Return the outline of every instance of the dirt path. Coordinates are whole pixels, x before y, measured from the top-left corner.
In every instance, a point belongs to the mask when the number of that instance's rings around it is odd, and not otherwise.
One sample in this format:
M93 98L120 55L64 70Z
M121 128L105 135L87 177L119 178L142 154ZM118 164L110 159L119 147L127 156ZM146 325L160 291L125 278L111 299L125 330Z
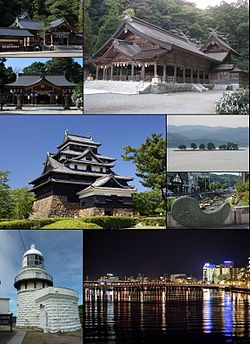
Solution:
M34 331L27 331L26 335L22 344L82 344L83 340L82 331L77 331L72 333L62 334L53 334Z

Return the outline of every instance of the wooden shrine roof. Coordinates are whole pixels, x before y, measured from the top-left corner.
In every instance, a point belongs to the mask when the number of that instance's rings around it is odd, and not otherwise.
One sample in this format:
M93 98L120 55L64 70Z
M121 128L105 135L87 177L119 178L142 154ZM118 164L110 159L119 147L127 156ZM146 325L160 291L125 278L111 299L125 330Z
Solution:
M93 56L97 58L101 56L111 45L115 43L115 39L116 40L123 38L126 33L131 32L139 36L144 38L153 43L158 45L162 49L166 51L171 51L174 46L178 48L189 52L199 56L213 61L217 61L215 58L204 53L200 50L201 46L191 41L187 38L182 37L156 26L136 17L126 16L122 23L118 29L111 37ZM122 49L128 49L128 45L124 44ZM131 50L131 46L129 49ZM121 42L120 47L121 49Z
M44 80L55 86L60 87L73 87L76 85L75 84L67 80L64 75L43 75L23 74L18 74L15 82L7 84L7 86L14 87L26 87L33 86L43 81Z
M0 38L1 36L22 37L33 37L34 35L29 31L25 29L7 28L0 28Z

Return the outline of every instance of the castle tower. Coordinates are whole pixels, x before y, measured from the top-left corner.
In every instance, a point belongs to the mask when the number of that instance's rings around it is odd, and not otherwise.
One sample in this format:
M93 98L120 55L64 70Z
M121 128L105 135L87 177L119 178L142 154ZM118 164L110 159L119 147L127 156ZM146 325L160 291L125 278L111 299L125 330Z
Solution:
M22 258L22 269L15 279L14 285L18 293L17 318L16 327L34 327L39 328L46 332L56 333L57 332L72 332L80 329L81 327L78 308L78 293L74 290L68 288L56 287L53 286L53 277L46 272L44 264L44 257L42 253L36 249L35 245L31 245L31 248L25 252Z
M34 327L38 325L38 318L36 312L35 291L40 289L50 287L48 286L53 286L53 280L52 276L47 273L45 269L44 262L44 257L42 253L36 249L35 245L31 245L31 248L27 251L26 251L22 257L22 268L20 273L16 276L14 286L17 290L18 294L17 319L16 326L21 327Z

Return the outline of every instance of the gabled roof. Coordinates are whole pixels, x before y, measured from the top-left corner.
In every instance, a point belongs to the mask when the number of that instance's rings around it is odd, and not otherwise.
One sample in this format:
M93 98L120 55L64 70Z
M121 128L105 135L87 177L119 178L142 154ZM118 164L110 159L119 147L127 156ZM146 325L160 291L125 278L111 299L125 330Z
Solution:
M111 174L108 175L103 177L98 178L91 186L94 187L103 187L111 180L115 182L119 188L125 188L123 189L131 188L130 186L126 186L121 184L116 178L116 175L115 175L111 173ZM133 180L133 179L134 178L130 179Z
M66 79L64 75L44 75L24 74L18 74L15 82L7 84L7 86L12 87L25 87L34 86L44 80L53 85L53 86L62 87L74 87L75 85L76 84L72 83Z
M224 71L237 72L248 73L248 72L238 68L233 65L235 64L222 64L220 65L219 65L213 68L212 71Z
M239 53L232 48L226 40L221 37L218 33L214 32L212 32L209 37L207 42L201 47L201 51L202 51L206 53L206 50L208 55L209 53L209 51L207 51L210 46L213 45L217 44L219 48L225 52L231 52L235 54L235 55L239 55Z
M93 56L97 58L103 54L105 50L107 50L109 46L113 44L115 39L119 39L123 36L129 31L140 36L144 37L149 41L159 46L159 49L164 49L167 51L172 51L173 46L187 51L208 59L215 60L214 58L208 56L201 51L200 50L200 45L196 44L185 38L179 36L166 30L149 23L141 19L134 17L130 16L126 16L120 26L117 30L111 37ZM128 44L125 48L128 49ZM121 49L121 43L120 46Z
M53 21L49 24L48 29L51 30L55 29L59 27L64 24L68 26L69 29L75 32L76 32L75 28L73 28L65 18L60 18L60 19Z
M29 31L25 29L7 28L0 28L0 37L2 36L6 36L23 37L33 37L34 35Z
M102 156L99 155L94 153L91 149L92 148L87 148L83 153L78 155L78 156L70 158L68 161L76 161L80 160L86 156L86 155L91 154L93 158L95 158L99 163L107 165L107 163L104 163L103 160ZM107 160L115 161L117 159L113 158L109 158L109 156ZM84 160L85 164L86 162L88 163L92 161Z
M99 142L95 142L93 141L91 136L82 136L78 135L70 134L67 132L65 132L63 141L59 146L58 144L57 148L61 148L62 147L67 143L72 141L73 142L84 144L88 145L89 144L96 146L100 146L102 144Z
M24 19L20 17L17 17L15 21L10 27L18 27L22 29L26 29L36 31L38 31L44 28L44 23L40 21L28 19Z
M53 158L50 154L48 154L45 162L45 166L42 172L41 176L31 181L30 184L35 184L33 183L46 175L51 172L74 175L89 176L102 177L107 175L106 173L92 172L74 170L67 167L62 163ZM130 181L134 179L131 177L123 176L119 175L115 175L117 179L129 181Z
M213 58L221 62L223 62L228 55L230 53L226 52L207 52L209 53L205 53L212 58Z

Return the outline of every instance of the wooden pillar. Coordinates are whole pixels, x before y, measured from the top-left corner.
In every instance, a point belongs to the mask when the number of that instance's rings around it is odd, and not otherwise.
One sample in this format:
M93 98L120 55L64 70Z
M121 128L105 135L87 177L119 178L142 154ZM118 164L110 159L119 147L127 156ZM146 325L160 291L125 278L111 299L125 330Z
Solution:
M19 94L17 94L17 105L15 109L18 110L22 110L21 97L21 95Z
M177 67L178 66L174 65L174 83L176 83L177 79Z
M105 80L105 69L103 65L103 80Z
M99 77L98 79L99 75L99 67L97 65L96 70L96 80L99 80Z
M205 83L205 70L203 73L203 83Z
M65 101L64 105L64 109L66 110L70 109L69 102L69 96L67 93L64 97L64 103Z
M201 82L200 81L199 76L199 68L197 71L197 83Z
M113 80L113 70L114 66L112 64L110 68L111 68L111 71L110 80Z
M122 64L121 63L120 70L120 82L122 80L122 76L123 70Z
M51 47L53 44L53 36L52 32L50 36L51 40Z
M191 68L191 83L193 83L193 68Z
M155 61L154 64L154 77L157 77L157 61Z
M145 66L146 65L142 64L141 71L141 80L144 80L145 78Z
M163 82L166 82L166 70L167 66L165 63L163 66Z
M132 62L131 67L131 78L134 82L134 62Z
M183 83L185 83L186 79L186 70L184 66L183 68Z

